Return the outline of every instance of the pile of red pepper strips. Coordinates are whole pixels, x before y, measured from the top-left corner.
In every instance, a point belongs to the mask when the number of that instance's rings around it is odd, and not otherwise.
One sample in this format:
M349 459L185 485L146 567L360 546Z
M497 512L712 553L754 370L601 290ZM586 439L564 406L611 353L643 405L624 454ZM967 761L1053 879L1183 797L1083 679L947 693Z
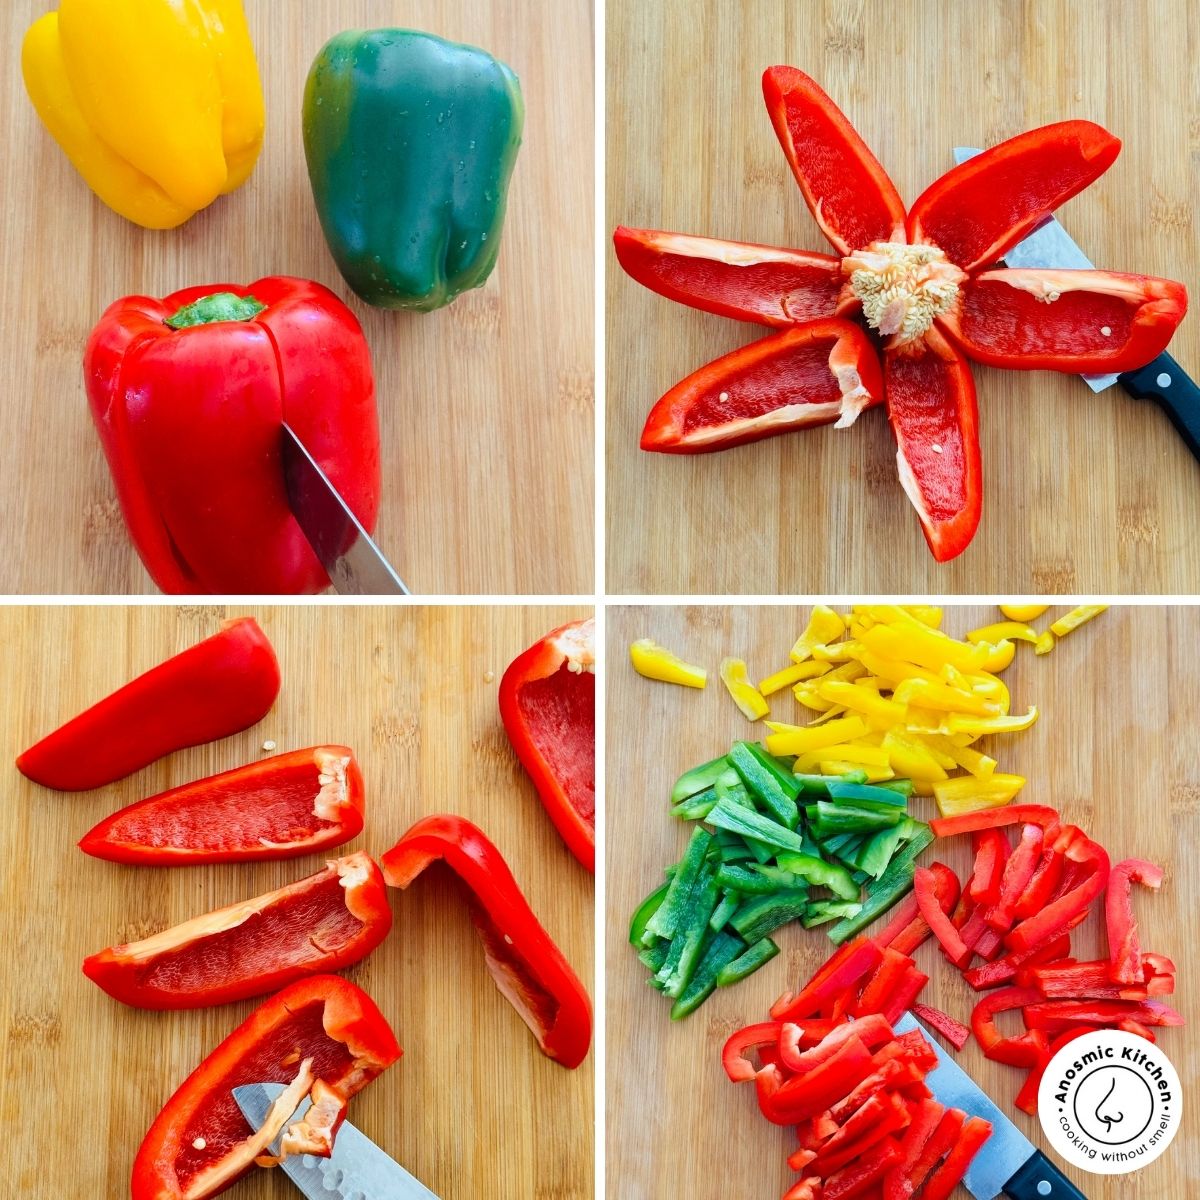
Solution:
M267 894L200 917L134 944L110 948L86 960L84 973L125 1004L152 1009L206 1007L288 987L261 1005L202 1062L164 1106L139 1149L133 1172L134 1200L203 1200L258 1165L280 1161L263 1153L280 1133L282 1153L329 1154L350 1097L402 1054L385 1019L366 994L345 979L314 973L339 969L371 953L392 927L384 882L404 889L434 860L445 860L466 886L489 969L547 1054L569 1068L581 1064L591 1040L591 1010L586 991L533 913L499 852L477 827L459 816L443 815L421 819L377 864L362 851L331 862L326 870ZM90 854L130 864L172 865L285 858L345 843L363 829L363 782L349 748L324 746L277 756L145 799L102 821L80 844ZM279 665L265 635L253 619L241 619L127 684L20 755L17 766L33 780L61 789L94 787L113 782L171 751L245 729L266 714L280 689ZM538 698L531 714L505 713L505 726L536 748L545 733L522 726L541 712L587 714L583 737L594 736L594 714L576 680L584 650L562 640L582 622L554 631L523 656L534 660ZM260 1131L251 1131L231 1098L234 1086L262 1081L288 1084ZM535 776L541 794L590 787L579 746L573 746L572 779L556 778L553 758ZM303 1121L288 1122L305 1094L313 1101ZM554 677L561 667L569 698L556 701ZM509 686L519 707L520 677ZM595 655L587 640L588 670Z
M1098 178L1115 161L1121 142L1091 121L1065 121L1018 135L952 169L928 187L908 211L884 169L831 98L803 71L780 65L766 69L762 86L769 115L808 208L836 251L835 256L621 226L613 235L618 260L630 277L668 298L712 313L777 328L779 332L713 361L671 389L649 413L640 443L644 450L688 454L717 450L808 426L852 423L863 409L885 402L897 447L897 469L935 559L948 561L966 549L980 522L983 489L975 389L968 359L998 367L1098 373L1127 371L1145 365L1165 348L1187 309L1187 289L1175 281L1095 270L996 269L993 265L1057 208ZM846 319L861 312L871 335ZM883 342L883 373L871 339Z

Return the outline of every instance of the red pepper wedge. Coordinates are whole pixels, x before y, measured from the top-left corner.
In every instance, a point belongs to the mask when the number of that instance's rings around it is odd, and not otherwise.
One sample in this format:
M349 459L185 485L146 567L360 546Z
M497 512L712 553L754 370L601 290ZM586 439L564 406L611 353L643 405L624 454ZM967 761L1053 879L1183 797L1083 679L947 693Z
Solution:
M378 867L366 853L358 852L330 862L323 871L269 893L198 917L134 943L111 947L87 958L82 966L84 974L115 999L132 1006L149 1009L182 1009L212 1006L271 992L306 975L335 971L365 957L386 937L392 922L384 881Z
M914 1003L911 1008L914 1015L949 1041L956 1050L962 1050L970 1036L970 1030L963 1024L941 1010L921 1003Z
M369 533L375 526L381 486L380 449L370 351L356 316L328 289L308 280L272 276L244 287L225 284L189 288L160 300L134 295L111 304L94 330L85 351L84 370L91 411L134 545L156 584L167 593L272 594L321 592L330 580L290 512L282 463L281 422L291 426Z
M617 258L626 273L647 288L677 302L722 316L779 328L835 316L843 283L840 259L824 254L621 226L613 233Z
M1055 810L1046 806L1023 804L983 810L948 817L936 818L930 822L931 828L937 837L946 837L988 829L1001 828L1015 824L1034 823L1043 827L1045 842L1051 842L1059 833L1059 817Z
M231 1094L234 1087L257 1082L292 1083L310 1058L314 1103L302 1122L292 1126L284 1136L286 1144L297 1152L328 1156L348 1100L402 1055L389 1025L369 997L352 983L336 976L321 975L292 984L262 1004L198 1065L164 1106L143 1140L132 1170L132 1200L203 1200L220 1192L251 1169L261 1149Z
M798 994L784 994L771 1008L771 1016L778 1020L802 1023L802 1019L820 1013L853 988L881 962L883 954L878 945L869 938L861 937L848 943L835 953Z
M966 1115L961 1109L949 1108L944 1111L936 1128L909 1171L908 1177L914 1193L920 1188L928 1176L946 1155L952 1151L961 1134Z
M976 857L971 880L968 888L971 899L980 905L996 903L1000 898L1005 866L1012 849L1007 838L999 829L984 829L973 834L973 847Z
M805 1050L801 1049L806 1028L787 1022L780 1023L779 1033L780 1063L793 1073L803 1073L813 1069L833 1056L842 1045L852 1037L858 1038L871 1052L894 1038L892 1027L880 1014L864 1015L858 1020L838 1025L816 1044Z
M569 849L588 870L594 871L595 841L595 619L589 618L559 626L519 655L506 669L497 694L500 712L511 746L534 783L544 807Z
M897 449L897 463L901 483L918 516L928 545L938 563L949 561L964 551L974 536L981 516L983 491L976 394L972 374L964 356L932 327L926 334L924 347L905 353L890 351L885 356L885 385L889 418Z
M971 271L998 260L1057 208L1101 176L1118 156L1121 142L1095 123L1072 119L1025 132L980 153L947 172L925 190L908 211L908 241L937 244L961 269Z
M888 1137L869 1150L860 1158L844 1167L826 1181L822 1194L822 1200L849 1200L853 1197L860 1196L879 1180L899 1161L900 1153L898 1144L894 1138Z
M164 866L285 859L339 846L357 836L363 829L364 781L351 749L331 744L293 751L186 784L129 805L101 821L80 840L80 848L91 856L132 865Z
M839 254L844 256L873 242L903 240L906 211L894 184L847 118L818 84L804 72L788 66L772 66L764 72L762 83L766 106L781 145L810 212Z
M1149 980L1143 980L1136 984L1114 982L1109 975L1110 964L1108 959L1080 962L1069 960L1027 966L1017 973L1020 985L1035 988L1047 999L1103 999L1141 1001L1150 999ZM1161 987L1155 987L1154 995L1170 995L1174 989L1174 976L1165 976Z
M502 855L477 826L457 815L434 815L419 819L381 859L384 878L392 887L405 888L435 860L443 860L471 892L473 919L484 950L487 966L499 989L532 1031L543 1053L569 1068L576 1068L586 1056L591 1041L592 1007L584 987L528 905Z
M1154 1000L1135 1002L1116 1000L1078 1001L1041 1001L1040 998L1025 1008L1025 1022L1030 1029L1044 1031L1051 1034L1061 1032L1075 1025L1090 1024L1101 1026L1116 1026L1122 1021L1132 1021L1148 1026L1179 1026L1185 1023L1180 1014L1162 1002Z
M1065 855L1058 849L1056 840L1054 844L1044 843L1042 857L1026 889L1015 905L1015 917L1022 919L1032 916L1041 911L1059 893L1067 861Z
M969 358L983 364L1010 369L1076 371L1083 373L1119 373L1144 365L1164 350L1187 310L1187 293L1183 285L1171 280L1094 270L1059 270L1023 268L987 270L968 281L963 289L961 306L940 317L941 326Z
M910 1122L900 1141L899 1160L889 1171L885 1184L885 1194L889 1197L910 1197L913 1191L908 1181L908 1174L915 1165L925 1147L936 1131L946 1111L945 1107L931 1098L913 1103L910 1108Z
M1041 947L1022 955L1010 954L964 972L964 977L971 987L977 991L993 988L1014 979L1022 967L1045 962L1052 962L1066 957L1070 951L1070 934L1064 933Z
M812 1165L812 1172L826 1178L835 1173L853 1159L860 1157L878 1142L906 1127L910 1121L906 1104L895 1093L878 1093L865 1102L863 1106L847 1120L833 1136L824 1143Z
M921 1194L923 1200L947 1200L965 1174L976 1154L982 1149L992 1132L992 1124L980 1117L971 1117L964 1124L960 1134L947 1157L925 1184Z
M16 759L18 770L37 783L60 790L84 790L112 783L174 751L229 736L258 722L271 709L280 687L279 665L269 641L253 617L226 621L219 632L146 671L36 743Z
M914 889L922 916L952 962L961 967L970 962L971 952L950 919L940 906L936 891L936 877L927 868L917 867L914 876Z
M1094 900L1104 893L1109 877L1109 858L1103 847L1089 838L1074 840L1065 853L1069 860L1088 870L1087 876L1040 912L1022 922L1005 937L1006 944L1014 951L1020 953L1035 948L1070 927L1071 922L1086 914Z
M1042 828L1035 824L1026 824L1023 829L1021 839L1006 861L1001 883L1001 896L988 912L985 919L988 926L997 932L1004 933L1011 929L1014 923L1016 907L1027 890L1041 860L1044 840Z
M1130 859L1118 863L1110 873L1106 898L1106 921L1110 955L1110 978L1116 982L1131 984L1141 983L1143 979L1142 955L1132 905L1132 884L1136 881L1156 890L1161 886L1164 876L1161 868L1144 860Z
M696 454L737 446L815 424L849 425L863 409L883 401L883 385L877 355L860 327L842 319L830 318L783 330L720 357L678 383L657 402L647 418L641 438L641 449L671 454Z

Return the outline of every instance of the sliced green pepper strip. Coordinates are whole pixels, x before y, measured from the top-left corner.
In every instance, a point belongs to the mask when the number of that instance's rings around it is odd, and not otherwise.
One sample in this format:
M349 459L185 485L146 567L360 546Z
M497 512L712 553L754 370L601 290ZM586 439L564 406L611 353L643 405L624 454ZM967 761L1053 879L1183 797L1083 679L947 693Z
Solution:
M801 923L806 930L840 918L847 919L857 917L863 906L859 903L846 900L813 901L801 917Z
M744 949L744 942L723 932L717 932L709 942L689 984L671 1007L671 1020L679 1020L689 1015L706 1000L716 987L719 975L727 964L737 959Z
M699 872L705 859L713 838L702 827L696 827L693 831L683 858L676 873L672 878L667 893L660 906L649 920L643 934L643 945L651 945L654 937L673 938Z
M882 782L871 786L881 789L895 792L906 798L910 798L913 794L915 787L914 782L910 779L897 779Z
M722 756L687 771L676 780L671 790L671 803L676 804L712 786L720 776L729 769L730 764L727 756Z
M779 850L801 852L803 839L790 829L767 817L723 799L709 812L708 821L713 825L755 840Z
M886 787L853 783L848 783L842 778L830 779L828 789L831 799L850 802L861 801L869 801L903 805L904 797L891 788Z
M732 843L720 845L720 855L722 863L738 863L756 858L755 854L749 847L744 839L736 838Z
M750 856L760 864L766 864L774 861L775 849L754 838L741 837L740 840ZM725 794L719 798L728 800L732 803L750 812L757 812L748 791L738 780L735 784L725 789ZM718 829L718 833L723 832L730 836L736 836L729 831Z
M868 876L877 880L883 873L906 836L904 823L897 823L893 828L880 830L867 839L855 859L856 866Z
M775 770L765 765L754 752L755 747L745 742L737 742L732 747L728 757L735 770L750 793L772 817L790 829L795 829L799 819L799 812L794 796L784 789Z
M662 967L668 955L670 943L660 938L655 945L643 948L638 954L638 958L651 972L656 977L651 979L651 985L661 991L661 986L656 979L657 973Z
M868 833L897 824L905 815L903 809L892 805L867 806L868 802L849 805L832 802L821 801L807 808L807 814L814 833L821 842L829 836L844 833Z
M716 877L719 886L742 895L757 894L770 894L780 889L780 883L767 877L752 869L725 864L718 868Z
M867 888L861 911L856 916L841 920L829 930L829 937L837 944L841 944L858 933L878 916L887 911L901 898L912 890L915 859L934 841L934 834L928 826L914 820L915 831L908 842L895 855L882 876Z
M726 892L714 911L709 923L709 928L715 932L722 930L739 908L740 898L736 893Z
M769 938L761 938L721 969L717 976L716 983L718 987L725 987L740 981L756 971L780 953L780 947Z
M752 944L778 928L801 916L808 905L808 892L806 888L797 887L745 900L731 920L730 925L746 942Z
M683 820L701 820L705 818L718 799L715 788L710 787L671 806L671 815Z
M842 899L858 901L861 889L853 882L849 871L845 867L801 854L784 854L778 855L777 861L780 868L805 880L811 885L827 887Z
M687 911L675 935L670 956L657 976L665 982L664 992L673 998L678 998L690 983L701 957L709 934L709 922L719 900L720 892L714 873L705 868L697 879L688 902ZM671 967L676 943L681 943L681 950Z
M644 945L643 936L652 916L657 912L669 890L669 883L665 883L644 899L633 915L630 926L629 935L629 942L636 947Z

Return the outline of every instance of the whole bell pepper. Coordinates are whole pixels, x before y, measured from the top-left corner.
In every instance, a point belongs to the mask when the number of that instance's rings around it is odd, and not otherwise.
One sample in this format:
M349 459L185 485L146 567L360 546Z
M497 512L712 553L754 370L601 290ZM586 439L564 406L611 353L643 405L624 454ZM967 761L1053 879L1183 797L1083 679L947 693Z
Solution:
M290 512L281 457L281 424L287 421L368 531L374 528L380 493L380 449L370 352L357 319L333 293L316 282L273 276L244 287L221 285L189 288L160 300L136 296L117 301L104 314L88 342L83 366L91 410L135 547L156 584L167 593L268 594L319 592L330 580Z
M331 39L317 55L307 79L303 108L304 144L316 206L329 247L346 281L361 298L380 307L432 311L486 281L497 261L510 176L521 140L525 105L515 73L484 51L411 30L348 30Z
M164 0L61 0L60 9L43 16L28 29L21 52L25 87L42 121L95 194L118 214L148 229L174 228L247 180L260 153L264 127L264 100L256 61L240 0L192 0L187 5Z

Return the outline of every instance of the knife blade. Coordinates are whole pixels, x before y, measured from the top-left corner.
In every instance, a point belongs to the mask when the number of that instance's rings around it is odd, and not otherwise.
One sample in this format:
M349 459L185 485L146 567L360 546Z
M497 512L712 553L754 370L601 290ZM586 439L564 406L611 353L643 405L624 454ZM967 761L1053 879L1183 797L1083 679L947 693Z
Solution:
M1035 1147L948 1054L911 1013L905 1012L894 1027L897 1032L920 1031L936 1053L939 1065L924 1080L939 1103L985 1119L992 1124L992 1133L969 1167L962 1182L977 1200L993 1200L1002 1194L1013 1200L1087 1200L1084 1196L1043 1153Z
M344 1121L338 1131L330 1158L321 1158L307 1154L290 1157L280 1164L283 1171L309 1200L440 1200L434 1194L348 1121ZM260 1127L272 1103L284 1091L284 1085L259 1083L234 1087L232 1094L245 1119L256 1130ZM311 1105L307 1097L296 1111L295 1118L300 1119Z
M285 422L282 426L282 460L290 509L338 594L361 595L409 595L408 589L294 431Z
M1096 394L1117 383L1135 399L1153 399L1162 407L1195 457L1200 460L1200 388L1173 357L1165 351L1145 366L1129 372L1081 376ZM1051 215L1005 255L1005 265L1016 268L1094 269L1094 265L1057 219ZM956 163L960 164L982 152L976 148L956 147L953 152Z

